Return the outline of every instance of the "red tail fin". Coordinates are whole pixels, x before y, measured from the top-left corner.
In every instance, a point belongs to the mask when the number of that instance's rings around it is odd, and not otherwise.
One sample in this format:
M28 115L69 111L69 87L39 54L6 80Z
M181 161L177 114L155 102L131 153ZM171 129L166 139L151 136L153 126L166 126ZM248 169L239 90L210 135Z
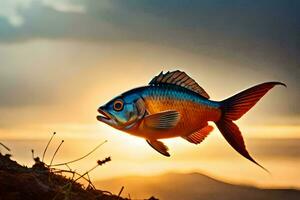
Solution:
M244 141L241 133L237 125L236 126L233 122L241 117L257 103L268 91L276 85L282 85L286 86L285 84L278 82L266 82L243 91L221 102L222 116L220 120L216 124L218 128L229 144L238 152L242 155L249 160L253 162L262 168L267 171L267 170L255 161L250 155L246 149Z
M239 119L241 117L257 103L266 93L276 85L282 85L286 86L285 84L278 82L267 82L255 86L241 92L223 101L222 102L223 116L227 117L226 118L234 121Z

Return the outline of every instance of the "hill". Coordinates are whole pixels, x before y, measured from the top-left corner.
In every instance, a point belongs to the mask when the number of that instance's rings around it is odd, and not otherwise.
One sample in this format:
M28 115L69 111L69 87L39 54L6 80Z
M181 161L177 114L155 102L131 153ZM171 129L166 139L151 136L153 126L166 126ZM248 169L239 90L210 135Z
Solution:
M300 191L293 189L260 189L255 187L229 184L209 177L199 173L182 174L172 173L162 175L149 177L137 176L110 179L96 182L95 185L102 188L112 191L116 190L123 186L125 187L123 194L130 194L132 197L137 198L147 196L150 194L155 196L162 200L199 200L197 199L206 200L241 200L239 199L248 200L281 200L283 199L296 200L300 199Z

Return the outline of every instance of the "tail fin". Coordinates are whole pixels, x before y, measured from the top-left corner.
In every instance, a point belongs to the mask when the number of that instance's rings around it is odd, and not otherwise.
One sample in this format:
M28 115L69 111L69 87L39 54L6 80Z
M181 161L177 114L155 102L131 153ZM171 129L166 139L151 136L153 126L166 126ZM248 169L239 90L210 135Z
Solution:
M255 86L239 93L221 102L222 115L219 121L216 122L217 127L230 145L238 152L242 155L249 160L253 162L268 172L269 171L255 161L250 155L247 150L241 133L237 125L232 122L240 118L258 102L268 91L276 85L281 85L286 86L285 84L278 82L267 82Z

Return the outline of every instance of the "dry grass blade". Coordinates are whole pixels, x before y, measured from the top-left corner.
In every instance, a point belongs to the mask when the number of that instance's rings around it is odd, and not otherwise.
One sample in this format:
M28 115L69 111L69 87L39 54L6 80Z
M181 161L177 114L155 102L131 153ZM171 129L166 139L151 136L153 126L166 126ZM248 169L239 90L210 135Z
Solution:
M92 168L80 176L76 179L73 181L75 182L82 178L87 174L92 171L99 166L98 164Z
M119 198L122 193L124 189L124 186L122 186L122 187L118 194L118 200Z
M7 146L0 142L0 145L4 147L7 151L11 151L10 150Z
M54 159L57 153L61 146L64 142L64 140L61 141L61 142L54 153L50 163L49 166L51 166Z
M108 157L103 160L99 160L97 161L97 165L96 165L92 168L86 172L76 179L75 178L74 182L78 181L78 180L86 175L92 171L99 166L100 166L112 160L110 159L112 158Z
M87 154L79 158L68 162L56 164L54 165L50 165L53 167L64 165L76 162L85 158L91 154L104 144L108 141L106 139L105 141L96 146L96 147Z
M91 187L94 188L96 187L92 184L89 174L87 172L87 178L89 181L89 186L88 184L87 188Z
M42 162L44 162L44 158L47 150L52 140L56 133L57 132L54 132L51 137L46 146L44 150L42 158Z
M65 164L66 167L71 171L73 171L68 164Z
M31 149L32 157L33 161L35 159L34 154L34 149Z

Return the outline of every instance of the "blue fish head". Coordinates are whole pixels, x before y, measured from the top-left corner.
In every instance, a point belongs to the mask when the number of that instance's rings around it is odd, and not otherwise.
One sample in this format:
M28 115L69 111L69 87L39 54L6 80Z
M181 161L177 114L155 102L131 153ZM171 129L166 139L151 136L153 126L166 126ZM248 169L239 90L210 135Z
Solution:
M143 104L139 103L143 100L142 99L139 95L135 94L128 94L126 95L121 95L113 99L104 105L100 107L99 106L98 112L102 115L98 115L97 118L98 120L107 124L117 129L123 130L124 129L128 129L138 122L144 115L145 108L142 108Z

